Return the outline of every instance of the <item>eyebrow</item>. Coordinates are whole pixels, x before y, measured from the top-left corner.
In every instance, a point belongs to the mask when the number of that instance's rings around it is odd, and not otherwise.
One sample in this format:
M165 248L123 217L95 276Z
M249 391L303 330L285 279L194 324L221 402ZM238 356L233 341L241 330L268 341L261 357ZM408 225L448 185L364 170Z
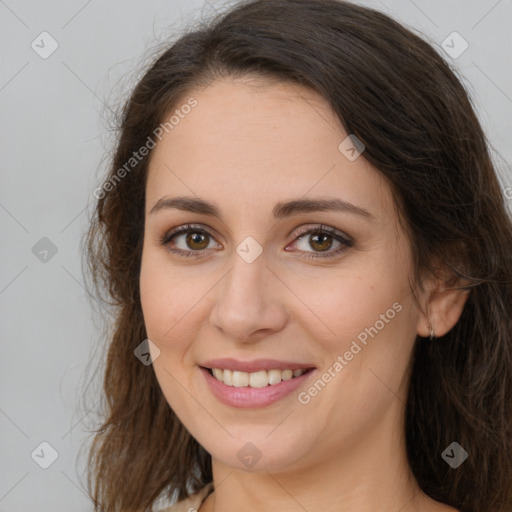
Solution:
M304 213L322 211L337 211L355 214L366 218L369 220L376 220L375 216L365 209L340 199L298 199L285 202L280 202L275 205L272 211L274 219L281 219L299 213ZM172 198L164 197L160 198L150 210L150 215L165 209L176 209L188 212L212 216L221 219L220 209L213 203L194 197L182 196Z

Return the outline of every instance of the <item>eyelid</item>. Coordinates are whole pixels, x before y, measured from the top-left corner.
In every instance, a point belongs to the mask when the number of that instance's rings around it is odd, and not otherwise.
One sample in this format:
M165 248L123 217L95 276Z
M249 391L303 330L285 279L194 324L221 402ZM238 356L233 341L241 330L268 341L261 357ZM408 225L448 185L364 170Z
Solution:
M294 234L294 239L308 233L312 231L320 231L338 235L348 243L354 243L353 239L345 233L337 229L327 225L310 223L310 224L303 225L291 231L287 236ZM173 235L177 234L181 234L189 230L195 230L206 233L215 238L211 231L215 231L207 225L200 224L188 223L168 230L162 238L169 238Z
M313 234L316 232L329 233L327 234L335 235L343 239L347 243L354 243L353 239L345 233L337 229L327 225L323 224L308 224L298 228L297 227L298 231L294 231L294 240L299 237L303 236L305 234Z
M204 233L213 239L219 244L223 245L216 241L216 236L213 235L211 231L215 231L210 228L200 224L188 223L169 229L171 230L166 231L162 237L160 237L158 241L163 245L167 245L174 237L179 236L186 234L190 232L195 232ZM187 251L181 250L173 252L185 252ZM199 253L202 251L192 251Z
M305 257L327 258L338 255L354 245L354 240L347 234L337 229L327 225L321 224L309 224L298 227L294 232L292 243L296 243L303 235L328 234L344 246L332 251L325 251L325 257L322 251L298 251L309 255ZM159 240L160 244L166 246L170 243L173 238L193 231L206 234L217 242L216 237L211 232L211 227L200 224L189 223L172 228L167 231ZM167 250L182 256L193 256L198 258L202 257L207 249L195 250L171 249Z

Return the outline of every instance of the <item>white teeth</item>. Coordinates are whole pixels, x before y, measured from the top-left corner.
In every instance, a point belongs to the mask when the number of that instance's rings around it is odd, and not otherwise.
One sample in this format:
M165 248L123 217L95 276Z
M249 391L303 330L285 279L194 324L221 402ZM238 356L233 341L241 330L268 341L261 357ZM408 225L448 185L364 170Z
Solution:
M233 378L232 380L233 372L230 370L221 370L220 368L219 372L220 376L216 378L218 378L218 380L222 380L225 384L229 386L233 386Z
M249 374L245 372L235 371L233 371L232 379L232 383L234 387L244 387L248 386L249 382Z
M268 372L268 383L271 385L277 384L281 382L281 370L273 369L269 371Z
M237 371L225 370L213 367L212 372L214 377L218 380L229 386L240 387L248 387L259 388L268 386L278 384L282 381L286 381L303 374L306 370L302 369L290 370L285 370L273 369L266 371L264 370L252 373Z
M282 379L283 381L292 379L293 375L293 371L291 370L286 370L282 371Z
M249 383L250 387L257 388L264 387L268 385L268 375L266 371L258 371L260 372L256 372L248 374L249 378Z

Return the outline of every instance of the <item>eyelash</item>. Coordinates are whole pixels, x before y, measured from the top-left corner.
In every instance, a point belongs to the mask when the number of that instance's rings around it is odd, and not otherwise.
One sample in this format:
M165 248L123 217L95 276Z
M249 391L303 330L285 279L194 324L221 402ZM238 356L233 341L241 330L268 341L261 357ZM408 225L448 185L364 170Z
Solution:
M328 226L321 225L314 228L298 233L294 241L303 237L306 235L325 234L332 236L337 241L343 245L334 251L326 252L312 252L306 251L305 258L327 258L339 255L354 245L354 242L350 238L342 236L337 230ZM202 234L214 238L209 232L198 225L191 224L187 224L173 229L166 233L160 240L160 245L167 246L177 236L186 233L191 233ZM188 257L202 257L197 254L207 249L192 251L178 250L167 247L168 250L181 256Z

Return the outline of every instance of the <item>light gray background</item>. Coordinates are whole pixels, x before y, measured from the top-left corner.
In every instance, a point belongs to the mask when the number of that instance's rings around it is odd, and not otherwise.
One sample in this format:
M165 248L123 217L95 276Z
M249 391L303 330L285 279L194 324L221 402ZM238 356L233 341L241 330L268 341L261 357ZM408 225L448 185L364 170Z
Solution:
M184 0L36 1L0 0L1 73L0 77L1 159L0 215L2 234L0 282L1 334L0 409L0 512L53 512L57 510L90 511L93 507L83 491L86 429L95 425L94 404L98 401L100 374L84 408L82 404L86 373L101 327L86 297L81 270L80 238L87 225L87 207L92 207L92 192L103 170L102 158L110 143L106 114L129 90L140 65L154 43L182 29L195 18L221 8L221 3ZM407 25L424 33L448 59L455 63L471 95L492 145L504 187L511 187L512 43L512 0L387 0L359 2L386 11ZM470 44L467 50L456 59L446 55L440 45L455 30ZM51 56L44 60L30 46L44 30L50 33L60 46ZM58 457L48 469L42 469L30 455L45 440L58 452ZM42 262L32 251L33 246L45 236L57 247L57 253ZM49 457L49 450L38 448L39 461Z

